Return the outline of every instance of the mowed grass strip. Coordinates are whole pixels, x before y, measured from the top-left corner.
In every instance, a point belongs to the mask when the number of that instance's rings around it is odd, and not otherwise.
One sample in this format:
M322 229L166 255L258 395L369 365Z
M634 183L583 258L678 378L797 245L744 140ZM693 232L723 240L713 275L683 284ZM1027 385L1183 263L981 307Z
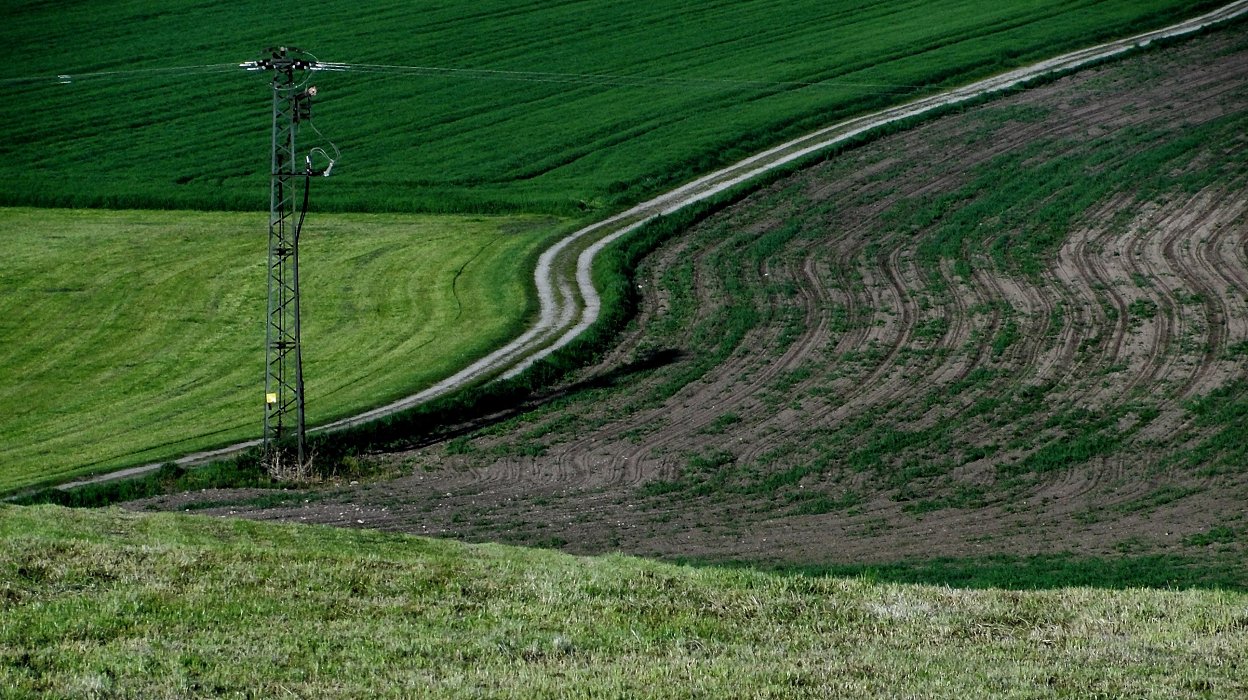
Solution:
M13 697L413 697L975 697L1238 697L1248 692L1248 595L1228 591L1064 588L1034 591L976 590L715 568L688 568L625 557L579 558L548 551L465 544L392 534L167 515L0 506L0 684Z
M260 435L263 400L267 218L264 214L0 209L0 235L7 259L0 269L0 491L137 462L152 461ZM548 217L454 217L314 214L306 220L301 249L304 361L309 421L320 423L406 395L454 372L521 330L534 305L530 262L561 225Z
M1223 3L1217 0L1026 0L1001 4L967 0L718 0L690 3L585 0L539 3L485 0L469 4L384 1L364 7L346 0L317 0L277 14L264 4L216 5L189 0L169 0L156 9L141 1L79 2L18 3L7 9L0 33L8 58L0 80L39 75L41 80L5 82L6 99L0 102L0 155L8 169L0 190L1 204L247 210L265 188L270 111L267 76L232 68L279 41L309 49L324 61L484 70L488 72L318 73L314 123L343 149L334 185L318 195L319 207L375 211L540 211L561 213L626 204L796 135L850 116L1127 33L1160 26ZM136 69L162 69L124 78L90 73ZM224 65L224 72L160 70L200 65ZM321 140L306 128L300 137L308 146Z

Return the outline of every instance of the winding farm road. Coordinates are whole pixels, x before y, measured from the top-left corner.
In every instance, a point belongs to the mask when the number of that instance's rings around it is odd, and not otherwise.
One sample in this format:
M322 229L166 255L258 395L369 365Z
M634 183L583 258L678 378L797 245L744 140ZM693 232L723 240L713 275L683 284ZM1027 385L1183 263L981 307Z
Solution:
M575 232L558 241L540 256L534 279L540 302L540 317L525 333L455 374L422 391L392 403L316 428L315 431L331 431L385 417L465 386L494 378L514 376L575 339L598 319L602 302L592 282L591 269L596 256L608 245L650 221L719 194L770 171L883 126L989 94L1008 90L1040 77L1066 72L1148 45L1152 41L1194 33L1210 25L1236 18L1248 12L1248 0L1237 0L1212 12L1157 30L1075 51L935 95L842 122L777 146L712 173ZM258 439L222 448L190 454L173 461L182 466L194 465L226 457L260 444ZM150 464L64 484L64 490L89 483L137 476L157 469L161 464Z

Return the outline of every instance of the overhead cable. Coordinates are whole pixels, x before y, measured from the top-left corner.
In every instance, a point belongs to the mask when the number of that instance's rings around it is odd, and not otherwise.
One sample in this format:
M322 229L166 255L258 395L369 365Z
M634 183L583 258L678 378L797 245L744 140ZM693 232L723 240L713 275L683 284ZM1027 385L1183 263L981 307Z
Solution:
M225 72L237 70L237 63L224 63L222 64L206 64L191 66L141 68L133 69L102 71L73 72L5 78L0 78L0 84L25 83L36 83L41 82L66 84L81 80L94 79L120 79L155 76L165 73L172 74Z
M665 75L656 76L509 70L395 65L390 64L336 63L326 70L366 73L506 81L647 87L656 86L721 88L726 87L769 88L862 88L900 91L920 89L929 86L835 80L813 81L772 81L719 78L688 78Z
M637 75L510 70L411 65L329 62L317 61L314 56L305 69L311 72L345 72L399 76L446 78L451 79L639 87L789 89L819 88L824 89L860 89L895 92L923 89L930 86L903 84L834 80L788 81L678 77L670 75ZM245 70L260 70L264 68L256 60L240 63L225 63L170 67L141 68L103 71L69 72L6 78L0 78L0 84L33 83L59 83L66 84L93 79L131 79L173 74L230 72L241 68Z

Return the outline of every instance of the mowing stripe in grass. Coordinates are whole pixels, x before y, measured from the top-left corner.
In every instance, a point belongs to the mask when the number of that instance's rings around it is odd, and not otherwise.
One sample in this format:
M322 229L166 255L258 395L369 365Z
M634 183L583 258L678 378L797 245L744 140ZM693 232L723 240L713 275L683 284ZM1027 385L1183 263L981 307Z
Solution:
M218 214L0 209L0 232L9 255L0 279L0 491L174 455L255 436L260 428L263 368L264 219L253 214ZM303 307L309 420L317 424L412 392L462 367L519 331L533 307L527 263L561 224L545 217L416 217L344 215L319 217L305 236Z

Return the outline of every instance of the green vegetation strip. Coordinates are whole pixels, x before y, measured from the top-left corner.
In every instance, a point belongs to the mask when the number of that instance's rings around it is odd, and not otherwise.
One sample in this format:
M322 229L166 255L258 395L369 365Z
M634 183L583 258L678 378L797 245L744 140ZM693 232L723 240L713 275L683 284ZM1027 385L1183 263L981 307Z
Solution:
M158 11L137 0L101 2L20 3L6 11L0 41L6 48L0 155L7 167L0 204L247 210L256 206L266 188L270 109L266 77L232 68L282 37L327 61L479 69L501 72L319 73L315 122L344 152L332 184L316 195L319 206L372 211L540 211L561 213L632 203L771 145L837 121L1104 40L1165 25L1222 4L1216 0L1032 0L999 4L958 0L783 0L619 3L608 0L518 4L509 0L482 0L471 5L383 0L363 11L349 0L315 0L282 14L261 3L223 7L191 0L164 1ZM615 77L575 79L528 74L510 81L502 70ZM221 66L221 72L166 70L180 65ZM158 68L126 78L92 73ZM300 136L310 146L321 140L306 128Z
M0 492L79 474L151 461L258 436L262 416L265 283L265 219L264 215L0 209L0 235L7 248L0 283ZM520 331L534 307L529 270L538 250L561 228L558 221L543 217L437 217L338 215L310 219L303 246L304 357L310 422L320 423L404 396L454 372Z
M471 545L381 533L122 512L0 507L0 683L10 697L437 696L816 697L1230 697L1248 693L1241 670L1248 661L1248 595L1232 591L1064 588L1032 591L978 590L718 568L682 567L619 556L586 559L545 551Z

